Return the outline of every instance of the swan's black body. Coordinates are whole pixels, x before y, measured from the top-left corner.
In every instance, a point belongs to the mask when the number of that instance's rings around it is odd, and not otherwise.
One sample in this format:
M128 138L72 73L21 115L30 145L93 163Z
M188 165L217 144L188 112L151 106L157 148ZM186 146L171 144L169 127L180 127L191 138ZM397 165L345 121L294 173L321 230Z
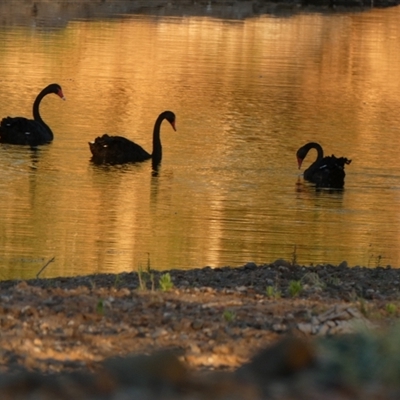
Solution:
M149 159L153 159L153 165L155 165L161 161L162 157L162 149L160 135L160 127L163 120L165 119L170 123L175 131L175 114L170 111L165 111L159 115L155 123L153 133L153 147L152 154L149 153L139 145L126 138L119 136L110 136L106 134L95 139L94 142L89 142L89 147L92 154L92 159L90 160L96 164L122 164L130 162L141 162Z
M39 106L42 99L47 95L51 93L57 94L60 98L65 99L60 85L56 84L50 84L39 93L34 102L33 107L33 115L34 119L28 119L24 117L7 117L3 118L0 124L0 143L7 143L11 144L37 146L48 143L53 140L53 133L48 125L42 119L39 112Z
M320 188L329 188L340 189L344 187L345 172L344 169L346 164L350 164L352 161L344 157L336 158L335 155L324 157L322 148L318 143L310 142L300 148L296 154L299 168L299 170L306 156L311 149L317 149L317 158L304 172L304 179L314 183Z

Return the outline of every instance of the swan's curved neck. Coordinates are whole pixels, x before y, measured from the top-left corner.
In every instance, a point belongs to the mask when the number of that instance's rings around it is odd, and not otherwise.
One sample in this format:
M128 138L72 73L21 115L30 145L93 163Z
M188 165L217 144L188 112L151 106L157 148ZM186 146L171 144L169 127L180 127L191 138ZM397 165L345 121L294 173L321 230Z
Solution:
M320 144L319 144L315 142L311 142L306 145L307 150L307 154L310 149L315 149L317 152L317 157L316 161L317 161L321 160L324 156L323 150Z
M35 121L39 122L44 124L44 122L40 115L39 108L40 103L44 97L48 94L46 90L45 89L41 91L36 98L33 104L33 116Z
M53 139L53 134L49 126L45 123L41 117L39 110L39 106L42 99L49 93L45 87L38 95L35 100L33 104L33 114L34 120L42 125L48 133L51 139L52 137Z
M160 136L160 130L161 124L165 117L161 114L157 119L154 126L153 135L153 145L152 156L153 160L155 160L160 161L162 157L162 148Z

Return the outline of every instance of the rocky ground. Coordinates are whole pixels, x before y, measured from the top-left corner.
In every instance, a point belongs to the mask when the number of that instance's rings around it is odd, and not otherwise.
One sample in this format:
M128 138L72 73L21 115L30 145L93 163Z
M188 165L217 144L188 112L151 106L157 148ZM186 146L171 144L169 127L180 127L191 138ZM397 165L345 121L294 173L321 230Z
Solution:
M271 264L258 266L251 263L239 268L208 268L189 270L156 271L24 281L0 281L0 395L2 399L206 399L296 399L399 398L400 352L396 321L400 311L400 270L387 267L368 268L324 265L312 267L294 266L282 259Z

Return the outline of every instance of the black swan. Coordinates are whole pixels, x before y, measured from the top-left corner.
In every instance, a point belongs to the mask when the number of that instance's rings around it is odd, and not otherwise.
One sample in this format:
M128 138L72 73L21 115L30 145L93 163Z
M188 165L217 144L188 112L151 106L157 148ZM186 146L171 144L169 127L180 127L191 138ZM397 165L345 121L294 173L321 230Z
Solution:
M153 159L153 165L155 165L161 161L162 157L162 149L160 137L160 125L165 118L176 132L175 123L175 114L170 111L163 111L158 117L155 123L153 133L153 147L152 154L150 154L139 145L126 138L119 136L110 136L106 134L95 139L94 142L89 142L89 145L92 156L91 161L97 164L121 164L131 162L141 162L149 159Z
M315 142L310 142L298 149L296 154L299 168L299 170L306 156L311 149L317 149L317 158L304 172L304 179L309 181L315 183L318 188L329 188L340 189L344 187L344 183L345 173L344 168L346 164L350 164L352 161L344 157L336 158L335 155L324 157L321 145Z
M39 106L42 99L47 95L51 93L57 94L61 99L65 100L61 86L57 84L50 84L39 93L33 104L33 115L34 119L29 119L22 117L7 117L3 118L0 124L0 143L4 143L35 146L45 144L51 142L53 139L53 134L49 126L42 119L39 112Z

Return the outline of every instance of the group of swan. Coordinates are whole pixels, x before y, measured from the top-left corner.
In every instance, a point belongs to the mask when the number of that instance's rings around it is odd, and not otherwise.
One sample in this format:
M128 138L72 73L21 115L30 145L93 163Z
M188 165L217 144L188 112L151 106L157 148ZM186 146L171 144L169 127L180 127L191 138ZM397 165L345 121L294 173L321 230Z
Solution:
M160 128L163 120L167 120L175 131L175 114L171 111L163 111L156 120L153 132L153 148L151 154L132 141L122 136L110 136L106 134L89 143L89 147L92 154L92 161L97 164L121 164L131 162L140 162L150 159L157 163L162 160L162 149L160 137ZM33 120L22 117L9 117L3 118L0 124L0 143L36 146L51 142L54 136L50 128L42 119L39 112L39 106L42 99L47 95L53 93L65 100L61 86L57 84L50 84L39 93L33 104ZM317 150L317 159L304 172L304 179L314 183L318 188L343 188L345 175L344 167L352 161L342 157L338 158L333 155L324 157L322 148L318 143L310 142L300 148L296 153L299 169L309 150L313 149Z

